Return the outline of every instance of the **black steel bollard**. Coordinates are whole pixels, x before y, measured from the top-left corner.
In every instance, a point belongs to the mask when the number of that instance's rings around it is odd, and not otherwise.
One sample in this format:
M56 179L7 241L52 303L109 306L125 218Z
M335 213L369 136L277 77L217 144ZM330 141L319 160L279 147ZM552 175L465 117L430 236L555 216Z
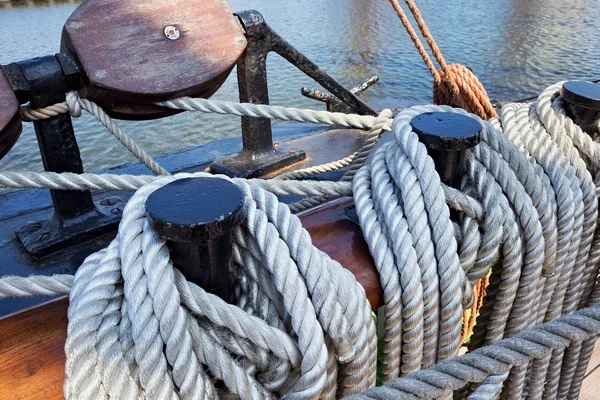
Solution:
M565 107L567 114L576 124L580 126L583 131L589 134L594 134L600 117L600 85L589 82L581 81L569 81L564 83L561 91L561 95L565 101Z
M411 124L423 144L427 147L428 153L434 161L436 169L440 176L442 182L451 187L460 188L462 169L465 151L477 145L480 141L481 124L471 117L451 112L433 112L422 114L412 119Z
M174 266L180 270L189 280L197 284L209 292L217 295L229 303L233 302L233 279L229 268L231 257L231 231L240 224L243 218L243 194L236 185L223 179L206 177L181 179L168 184L152 193L146 201L147 216L151 224L160 236L167 240Z

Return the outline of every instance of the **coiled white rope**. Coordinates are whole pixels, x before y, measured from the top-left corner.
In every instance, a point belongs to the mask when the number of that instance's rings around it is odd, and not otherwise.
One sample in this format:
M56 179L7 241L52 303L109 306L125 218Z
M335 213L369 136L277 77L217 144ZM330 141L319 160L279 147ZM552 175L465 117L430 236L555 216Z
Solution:
M533 326L570 313L587 304L582 294L595 298L593 290L598 273L599 241L593 241L597 223L597 189L586 166L596 170L597 145L563 113L558 84L546 90L532 107L509 105L503 109L500 121L483 122L482 143L469 152L466 161L466 173L461 192L441 185L433 164L410 127L411 118L426 111L465 112L449 108L417 107L403 111L393 124L394 140L371 155L373 161L356 172L371 150L359 151L355 158L326 168L355 165L354 195L363 231L380 272L385 300L385 322L383 378L385 382L456 355L459 346L461 310L473 302L471 287L488 272L500 257L501 266L492 268L490 286L470 344L471 348L499 343L502 338L518 335ZM339 331L327 330L334 321L318 313L319 301L312 300L327 350L320 355L301 353L311 367L326 372L318 377L301 368L279 353L273 364L244 345L261 346L236 331L245 341L223 340L222 325L203 325L192 333L192 346L201 345L199 337L218 342L230 352L244 358L244 367L266 392L331 397L343 388L335 386L337 371L355 383L345 394L370 386L363 374L371 377L375 350L371 323L367 323L368 304L350 297L338 298L342 321L350 321L350 301L358 301L352 310L365 313L349 330L350 345L341 342ZM557 395L577 395L593 342L576 342L563 354L558 345L552 353L544 351L529 369L527 362L518 362L516 368L493 371L470 397L496 396L509 374L506 389L508 397L553 398ZM289 330L301 329L280 313L288 301L272 272L279 255L262 241L247 226L238 232L234 249L239 305L263 319L270 326ZM374 132L375 118L255 105L244 105L186 98L160 104L177 109L299 120L373 129L368 138L379 138L382 132ZM290 211L257 186L276 192L301 193L314 201L350 192L350 183L270 181L250 182L237 181L267 219L274 224ZM109 177L0 173L0 185L63 188L136 188L157 178L149 177ZM8 296L67 290L70 278L34 278L0 279L0 292ZM168 349L164 364L172 377L174 392L190 390L184 374ZM154 371L130 377L137 383L130 390L172 390L153 385ZM307 243L287 250L301 271L311 265L298 251L319 252ZM245 383L224 382L232 394L241 388L255 394ZM286 243L297 243L297 235L280 230L277 236ZM334 352L356 357L335 368ZM225 379L222 364L209 370L211 378ZM451 221L447 204L463 213L459 221ZM128 362L142 356L130 349L122 358ZM101 256L114 260L118 251L109 247ZM204 382L198 389L213 394L215 389ZM321 286L312 286L305 282L310 298ZM260 380L269 368L273 381ZM145 305L136 294L137 313ZM147 232L139 217L135 228ZM182 300L183 307L195 312L193 306ZM385 390L370 392L386 398ZM379 116L380 130L388 122ZM166 290L159 282L152 290ZM178 287L181 300L186 287ZM272 303L274 297L281 301L276 308ZM108 301L109 310L120 308ZM130 288L132 294L147 289ZM438 393L433 388L419 393ZM153 304L161 313L165 306ZM133 242L132 248L146 248ZM310 382L310 388L296 382ZM319 168L302 172L310 175ZM74 282L70 297L78 286ZM198 371L198 379L207 383Z
M67 276L23 278L10 277L0 280L0 297L70 293L65 394L67 398L92 398L108 396L114 398L214 398L217 394L214 379L222 380L228 391L245 399L269 398L275 394L286 394L286 398L311 399L319 397L321 393L347 395L359 393L374 384L376 352L375 333L370 307L363 290L352 274L314 247L297 217L255 182L232 180L245 193L244 222L234 233L234 262L238 280L245 295L242 308L226 304L219 298L186 281L178 271L173 269L165 242L147 224L144 205L147 196L161 186L176 179L212 175L197 173L156 179L136 192L125 208L117 237L107 249L88 257L73 279ZM302 195L317 195L323 192L311 188L325 185L311 181ZM259 285L259 293L252 294L244 287L253 283Z

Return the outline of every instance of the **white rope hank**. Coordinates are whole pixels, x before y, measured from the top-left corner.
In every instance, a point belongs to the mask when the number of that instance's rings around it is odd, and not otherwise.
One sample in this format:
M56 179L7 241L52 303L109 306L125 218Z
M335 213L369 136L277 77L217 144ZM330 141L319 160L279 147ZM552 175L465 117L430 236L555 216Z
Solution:
M351 273L314 247L298 219L270 193L260 187L259 182L287 193L292 185L282 182L232 180L244 192L244 223L234 231L234 257L239 285L243 288L247 283L272 281L272 285L261 289L270 297L246 291L241 304L229 305L186 280L172 265L166 243L150 227L145 214L145 200L155 190L172 180L195 176L229 179L201 173L158 178L139 189L125 207L117 238L107 248L88 257L73 278L69 276L16 278L10 277L0 279L0 297L15 296L50 295L70 292L69 325L66 347L65 394L67 398L214 398L218 395L234 394L244 399L265 399L281 395L295 399L315 399L326 393L344 396L360 393L375 384L376 338L370 308L364 292ZM249 310L259 307L267 300L270 312L262 318ZM315 195L320 182L310 182L304 194ZM215 380L223 382L220 389L215 384Z
M422 399L439 398L465 386L470 382L481 382L490 375L506 373L514 366L526 365L534 358L543 358L555 350L566 348L571 341L575 342L597 336L600 332L600 306L594 306L578 311L572 315L564 316L558 319L529 330L513 338L507 338L494 345L484 347L457 358L441 362L428 369L418 371L380 387L370 389L360 395L349 398L355 400L380 399Z
M258 399L280 397L295 399L334 398L362 394L359 398L447 398L455 390L471 399L505 397L535 399L577 397L592 349L591 336L600 332L598 269L600 265L600 234L597 230L600 146L567 117L557 84L545 90L535 103L504 105L499 118L486 121L451 107L418 106L401 111L391 126L393 140L373 149L384 131L390 129L391 112L385 109L377 118L279 107L184 98L158 104L174 109L300 121L371 129L361 149L343 160L284 174L273 180L230 180L243 191L245 220L233 233L233 257L230 272L235 278L235 305L230 305L189 282L173 267L167 247L147 223L143 204L150 193L172 180L208 174L180 174L170 177L0 172L0 187L49 188L59 190L137 190L125 210L117 238L107 248L90 256L74 276L0 278L0 297L70 294L65 395L69 398L229 398ZM384 297L382 379L386 386L373 390L377 358L376 335L365 293L352 274L315 247L293 211L353 193L361 228L378 270ZM424 145L420 143L409 122L419 114L438 111L469 115L482 123L481 143L466 153L461 190L443 186ZM70 95L65 103L40 110L23 110L24 119L48 118L61 113L79 114L86 108L129 147L134 146L96 105ZM491 271L489 283L466 356L458 358L463 310L474 303L472 288ZM296 181L314 174L347 167L341 182ZM306 197L289 207L279 202L276 195Z

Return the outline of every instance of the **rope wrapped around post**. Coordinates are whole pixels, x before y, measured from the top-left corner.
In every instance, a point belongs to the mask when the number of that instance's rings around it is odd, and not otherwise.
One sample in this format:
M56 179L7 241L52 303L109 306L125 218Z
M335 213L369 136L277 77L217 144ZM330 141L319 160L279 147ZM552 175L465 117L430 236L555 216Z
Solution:
M117 238L105 249L88 257L73 278L67 276L24 278L9 277L0 280L0 297L68 293L70 297L65 393L66 398L90 398L101 394L115 398L215 398L219 392L235 394L244 399L266 399L278 394L300 399L357 394L375 383L376 340L370 307L363 290L352 274L312 245L308 234L287 207L255 183L238 179L232 180L244 193L244 223L234 231L233 266L238 286L236 305L230 305L186 280L172 265L166 244L147 223L144 205L146 198L159 187L175 180L198 176L225 179L204 173L158 178L138 190L125 209ZM307 185L306 194L323 194L313 185ZM223 381L224 387L217 390L213 379Z
M324 197L353 193L361 226L380 274L385 297L383 379L390 386L367 391L365 395L394 399L406 386L413 397L448 396L448 389L464 388L459 394L479 398L495 397L502 389L512 399L526 392L533 398L552 397L561 392L576 397L589 356L592 330L581 333L581 319L568 316L600 297L596 283L600 244L597 233L597 144L566 116L557 84L545 90L534 104L506 104L499 117L486 122L464 111L447 107L421 106L401 111L392 125L393 140L354 159L372 159L359 168L351 182L304 182L289 180L236 180L250 204L245 225L234 238L239 308L287 335L263 346L239 325L230 326L217 319L192 332L190 351L203 344L219 358L222 349L246 360L240 382L224 381L228 391L253 399L285 394L290 397L336 397L358 393L373 384L375 357L374 328L364 294L350 275L309 244L308 234L298 227L288 207L279 203L272 193ZM134 375L125 374L120 387L134 381L126 393L172 389L154 386L154 371L138 369L147 362L130 337L113 327L119 312L124 325L119 327L140 334L133 322L138 315L146 315L153 331L165 337L181 332L161 326L163 312L178 310L199 315L190 299L199 296L192 284L184 285L173 268L160 269L168 279L157 280L144 262L167 260L141 219L139 206L152 186L182 177L124 177L88 175L0 173L0 185L24 187L140 189L125 218L115 245L88 259L82 269L110 281L116 289L92 291L94 285L83 278L62 276L0 279L0 297L71 292L73 310L87 311L85 302L72 293L110 293L100 309L106 314L71 331L94 335L98 327L125 342L128 353L112 358L109 338L99 337L97 365L73 366L74 392L89 378L96 389L104 379L115 379L114 369L105 377L104 362L113 368L120 356ZM467 153L461 191L442 185L430 157L409 124L413 117L436 110L471 116L482 125L481 143ZM489 286L469 346L471 353L488 355L485 345L496 358L508 354L482 373L471 365L449 364L460 346L462 310L473 303L472 287L491 270ZM299 285L307 289L302 302L316 317L301 323L291 317L306 310L290 305L297 293L283 285L274 271L295 263ZM175 350L166 343L167 353L154 352L174 379L170 387L187 397L191 390ZM376 141L389 121L383 113L377 120L319 114L315 118L330 123L374 125L370 138ZM235 111L291 118L314 118L295 111L245 105L228 107ZM164 291L173 281L181 301L169 300L168 306L137 294L137 290ZM569 326L557 322L546 325L563 332L559 336L575 340L565 353L565 341L542 329L527 331L562 316ZM301 358L295 363L272 347L290 342L295 342ZM210 378L222 380L237 367L225 361L209 369ZM397 378L437 364L432 375L422 371L424 384ZM170 106L205 111L204 101L181 99ZM217 390L198 367L195 380L207 395ZM119 286L119 273L128 275L137 270L133 280L143 288ZM303 325L322 328L315 340L299 335ZM149 349L151 336L138 337L140 346ZM98 272L105 263L114 269L107 276ZM263 350L279 356L272 365ZM165 318L173 329L178 313ZM88 336L72 343L74 349L87 342ZM518 356L513 352L526 347L535 349ZM453 365L451 377L443 374L447 365ZM541 330L544 342L533 340ZM334 291L318 285L338 285ZM461 211L454 218L448 207ZM274 375L264 376L267 364ZM121 300L131 295L137 303ZM338 283L320 277L323 272ZM337 373L344 383L335 385ZM223 334L224 325L234 333ZM467 381L482 384L465 387ZM331 297L317 295L331 291Z

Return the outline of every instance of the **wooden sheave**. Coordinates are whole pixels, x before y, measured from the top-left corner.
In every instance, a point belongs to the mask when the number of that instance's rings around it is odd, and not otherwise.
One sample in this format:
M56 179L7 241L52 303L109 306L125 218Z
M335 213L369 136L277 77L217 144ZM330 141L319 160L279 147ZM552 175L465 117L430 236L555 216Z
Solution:
M81 4L66 22L63 32L61 50L75 56L85 72L86 80L82 96L99 104L113 117L129 119L145 119L162 117L174 113L150 105L154 102L168 100L184 96L208 98L222 85L246 47L247 42L241 27L225 2L220 0L88 0ZM177 35L168 34L170 29L175 29Z
M65 356L63 347L66 339L68 299L64 298L0 319L0 399L8 398L15 399L49 400L63 398L63 385ZM353 199L344 198L307 212L300 216L303 225L311 235L314 245L342 264L346 268L350 270L365 289L373 310L382 304L382 292L379 282L379 277L360 228L358 224L346 216L353 205Z
M9 151L16 142L20 135L22 130L22 125L19 113L19 103L15 94L12 89L9 81L4 71L0 68L0 160Z

